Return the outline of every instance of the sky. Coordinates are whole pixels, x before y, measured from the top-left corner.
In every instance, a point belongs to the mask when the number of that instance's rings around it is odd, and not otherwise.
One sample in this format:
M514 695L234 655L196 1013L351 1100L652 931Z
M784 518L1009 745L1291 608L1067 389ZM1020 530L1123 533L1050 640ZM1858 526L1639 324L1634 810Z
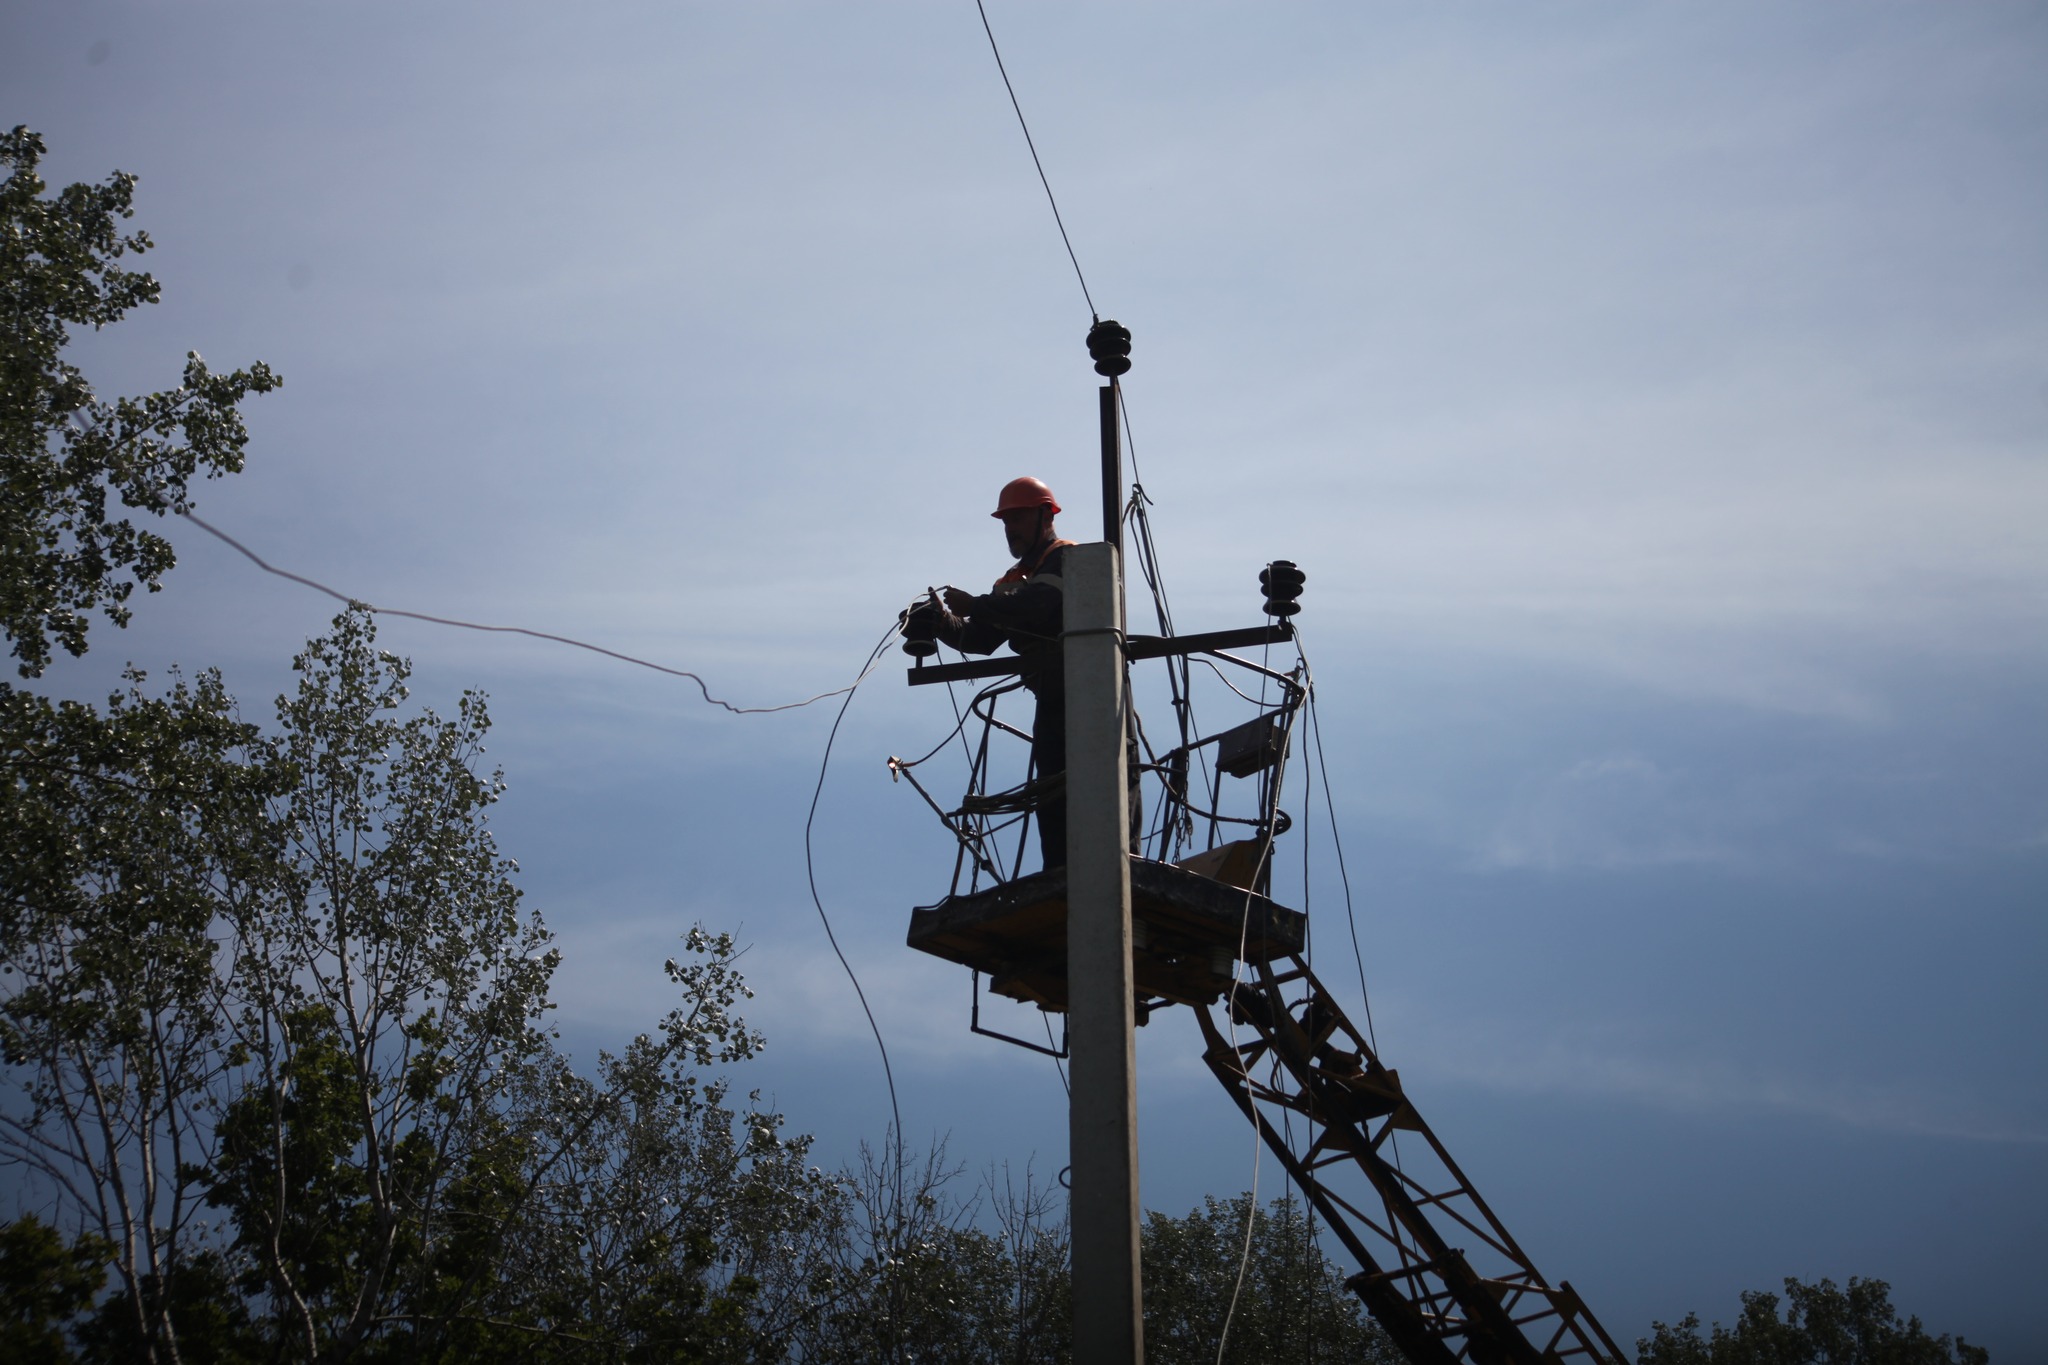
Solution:
M1355 922L1380 1047L1442 1139L1548 1277L1570 1279L1623 1343L1690 1311L1721 1320L1786 1276L1887 1279L1900 1307L2011 1362L2046 1359L2048 1175L2048 175L2048 5L1013 4L988 9L1096 307L1134 331L1130 426L1180 628L1253 624L1259 564L1297 560L1353 919L1323 822L1309 825L1305 896L1345 1007L1363 1013L1347 948ZM248 471L200 491L199 512L275 563L380 605L561 633L699 673L738 704L772 705L848 684L901 605L933 583L980 587L1007 563L987 507L1017 473L1050 480L1085 538L1098 523L1089 315L972 5L81 2L0 13L3 116L45 134L53 185L131 170L164 302L73 348L103 394L169 387L188 348L220 367L267 360L286 386L251 403ZM582 1056L620 1044L666 1008L659 964L692 921L738 935L768 1051L741 1073L836 1165L890 1122L880 1060L807 891L803 830L833 707L734 718L680 680L543 642L384 618L382 642L416 661L415 695L449 711L464 686L489 692L509 791L495 829L564 950L559 1013ZM967 1167L1064 1165L1064 1099L1049 1062L968 1033L965 972L904 948L908 909L945 893L950 843L884 759L924 752L952 723L937 690L903 688L892 654L847 709L815 820L816 885L887 1040L906 1130ZM180 565L124 634L104 627L46 685L100 695L123 665L215 667L258 717L335 605L174 524ZM1281 1177L1202 1066L1192 1017L1167 1010L1139 1036L1143 1201L1170 1214Z

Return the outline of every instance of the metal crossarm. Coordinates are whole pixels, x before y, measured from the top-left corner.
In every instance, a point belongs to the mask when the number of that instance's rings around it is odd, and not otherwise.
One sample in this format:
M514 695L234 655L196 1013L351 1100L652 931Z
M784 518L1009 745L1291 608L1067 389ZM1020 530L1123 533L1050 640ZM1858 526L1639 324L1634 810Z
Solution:
M1197 1009L1208 1065L1361 1269L1346 1282L1414 1365L1544 1365L1622 1365L1627 1359L1567 1282L1549 1285L1467 1179L1404 1094L1398 1074L1385 1066L1298 956L1254 965L1255 975L1237 983L1222 1003L1238 1037L1232 1038L1206 1007ZM1289 1134L1306 1133L1306 1147L1298 1151ZM1399 1135L1413 1135L1404 1152Z
M1283 621L1262 626L1173 637L1134 635L1125 637L1125 659L1132 661L1286 643L1294 637L1293 625ZM1010 656L1003 656L928 667L922 661L905 671L908 683L914 686L1019 674L1031 668L1043 666L1044 661Z

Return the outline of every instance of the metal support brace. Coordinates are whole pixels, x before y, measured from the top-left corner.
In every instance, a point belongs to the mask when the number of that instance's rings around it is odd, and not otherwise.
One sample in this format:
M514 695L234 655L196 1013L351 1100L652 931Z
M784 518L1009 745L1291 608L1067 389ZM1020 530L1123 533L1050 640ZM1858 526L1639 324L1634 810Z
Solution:
M1206 1007L1197 1011L1206 1044L1205 1060L1335 1236L1362 1268L1347 1283L1415 1365L1619 1365L1627 1359L1568 1283L1549 1285L1473 1187L1403 1092L1398 1074L1386 1068L1299 957L1259 965L1223 1002L1238 1037L1228 1036ZM1309 1145L1298 1153L1270 1112L1304 1125ZM1405 1151L1393 1145L1399 1132L1416 1136Z

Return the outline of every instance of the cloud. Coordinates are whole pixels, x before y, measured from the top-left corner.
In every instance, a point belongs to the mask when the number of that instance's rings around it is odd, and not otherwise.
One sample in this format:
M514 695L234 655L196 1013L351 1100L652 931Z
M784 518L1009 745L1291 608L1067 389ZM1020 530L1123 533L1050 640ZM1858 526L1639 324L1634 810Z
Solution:
M1477 1028L1455 1026L1428 1034L1421 1056L1402 1059L1413 1075L1452 1079L1515 1093L1574 1093L1615 1098L1635 1104L1686 1113L1773 1114L1817 1119L1871 1131L1991 1143L2048 1145L2048 1124L2036 1117L2012 1113L1920 1074L1908 1084L1806 1074L1747 1065L1733 1059L1656 1055L1600 1029L1566 1030L1538 1038L1508 1027L1482 1034Z
M1665 770L1641 755L1627 753L1582 759L1526 793L1481 845L1476 861L1486 870L1530 869L1551 872L1572 868L1615 869L1732 862L1740 856L1732 845L1700 828L1702 822L1681 775Z
M855 1064L876 1058L875 1046L860 999L816 923L766 926L746 924L736 907L704 906L684 912L603 917L590 914L560 915L558 940L564 956L554 983L565 1021L613 1037L648 1029L678 1000L659 967L664 958L680 955L680 926L693 918L730 931L744 951L737 963L755 997L741 1006L741 1013L767 1036L770 1048L844 1055ZM896 1064L946 1065L983 1046L967 1029L968 983L964 969L902 949L894 933L881 938L861 926L838 926L868 1005Z

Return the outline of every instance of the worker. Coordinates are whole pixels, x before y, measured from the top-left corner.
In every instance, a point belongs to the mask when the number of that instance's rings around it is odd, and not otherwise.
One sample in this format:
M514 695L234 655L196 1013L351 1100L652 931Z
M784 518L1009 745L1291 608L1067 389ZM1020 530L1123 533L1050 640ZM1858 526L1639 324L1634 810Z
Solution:
M1042 863L1048 869L1066 864L1066 802L1063 780L1066 764L1064 678L1059 641L1063 626L1064 605L1060 574L1064 550L1073 543L1058 537L1053 520L1061 510L1051 489L1038 478L1020 477L1003 486L993 516L1003 522L1008 549L1017 560L986 595L973 595L951 585L943 590L935 637L965 653L988 654L1004 643L1028 661L1021 678L1036 700L1031 750L1036 783L1046 784L1036 809Z

